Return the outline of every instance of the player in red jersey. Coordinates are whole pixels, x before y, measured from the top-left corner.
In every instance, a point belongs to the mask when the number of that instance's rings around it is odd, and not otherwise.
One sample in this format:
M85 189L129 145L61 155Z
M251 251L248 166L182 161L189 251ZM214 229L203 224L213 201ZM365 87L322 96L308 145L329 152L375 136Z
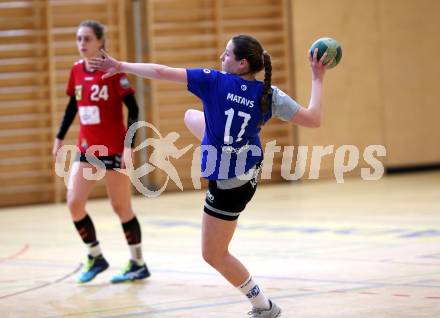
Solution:
M131 257L127 266L121 273L114 276L110 282L114 283L142 279L149 277L150 273L143 259L141 245L141 227L131 207L131 190L129 177L114 169L125 168L124 161L130 159L133 144L124 145L126 130L123 120L122 102L128 107L128 126L137 121L139 109L132 89L125 73L108 79L102 79L103 72L91 69L88 62L92 57L97 57L105 46L104 29L103 25L95 21L87 20L79 25L76 36L77 47L82 59L76 62L71 70L66 92L70 98L58 133L54 142L53 153L55 159L58 152L63 145L62 140L78 112L80 121L80 131L77 144L80 151L73 165L69 181L67 196L67 203L76 228L88 250L87 262L77 281L83 283L90 281L110 266L103 256L96 234L94 225L85 208L87 199L96 181L91 179L85 171L92 169L96 172L96 168L90 162L90 155L94 155L101 161L99 169L106 169L106 187L113 209L120 219L130 251Z

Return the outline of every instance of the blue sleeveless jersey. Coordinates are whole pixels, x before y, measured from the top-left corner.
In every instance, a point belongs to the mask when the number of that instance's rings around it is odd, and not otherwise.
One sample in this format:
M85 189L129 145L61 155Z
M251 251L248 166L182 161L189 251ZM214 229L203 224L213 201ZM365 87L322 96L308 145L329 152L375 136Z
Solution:
M194 94L202 100L206 127L204 136L201 145L201 168L202 176L211 180L229 179L243 174L248 171L257 163L262 160L263 155L259 133L260 129L259 124L263 116L259 106L263 90L263 83L259 81L247 81L236 75L209 69L187 69L188 90ZM266 122L271 116L270 110L263 122Z

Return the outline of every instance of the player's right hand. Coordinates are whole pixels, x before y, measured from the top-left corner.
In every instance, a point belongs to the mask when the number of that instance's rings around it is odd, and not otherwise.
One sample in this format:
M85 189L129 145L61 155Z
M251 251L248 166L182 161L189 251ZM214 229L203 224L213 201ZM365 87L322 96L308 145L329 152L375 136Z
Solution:
M102 77L103 79L108 78L120 72L121 70L122 63L119 61L111 57L105 50L101 49L101 51L102 57L96 57L89 60L89 66L93 69L99 70L105 73Z

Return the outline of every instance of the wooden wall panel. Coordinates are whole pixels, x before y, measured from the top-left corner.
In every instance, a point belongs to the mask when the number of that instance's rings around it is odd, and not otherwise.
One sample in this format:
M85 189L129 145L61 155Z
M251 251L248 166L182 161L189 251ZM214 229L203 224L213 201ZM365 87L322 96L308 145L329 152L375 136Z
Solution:
M323 36L331 36L340 41L343 48L343 56L341 64L335 69L328 72L325 84L325 106L323 126L319 129L298 128L298 144L313 145L331 145L354 144L361 150L370 144L380 144L386 146L387 156L381 159L386 168L393 168L424 165L438 165L440 161L440 148L438 144L440 132L436 121L440 114L438 103L440 93L437 87L440 64L435 61L435 52L439 46L436 33L440 26L437 14L440 9L439 1L432 0L376 0L368 1L354 0L318 1L292 0L292 11L293 41L295 65L295 90L299 101L307 105L310 87L310 71L305 55L311 43L316 39ZM322 163L322 174L332 176L334 156L328 156ZM361 162L358 168L365 164ZM354 173L359 174L359 168Z
M48 83L46 36L44 18L44 1L5 1L0 3L0 69L0 205L25 202L46 202L53 199L53 182L47 149L47 138L51 133L51 120Z
M342 44L343 54L341 63L334 69L328 71L325 78L324 87L324 109L322 125L319 129L298 128L298 144L309 146L310 153L314 145L334 145L335 149L345 144L357 146L361 153L367 145L376 144L385 144L384 133L384 105L383 96L384 92L380 78L381 70L379 45L380 19L378 12L378 1L346 0L324 1L293 0L292 14L295 79L295 90L297 100L306 107L309 101L311 82L311 74L308 58L308 51L312 43L320 37L328 36L336 39ZM321 166L321 176L332 177L334 167L334 151L333 154L323 158ZM366 165L361 159L358 168L353 172L359 176L359 168ZM311 159L309 154L308 163Z
M381 30L379 46L381 50L381 74L383 89L383 99L385 107L385 138L388 151L387 166L392 167L413 166L431 164L440 164L440 129L438 123L440 116L439 102L440 98L439 82L440 70L440 63L435 57L440 48L440 43L438 39L440 2L435 0L406 1L394 0L380 1L380 26Z

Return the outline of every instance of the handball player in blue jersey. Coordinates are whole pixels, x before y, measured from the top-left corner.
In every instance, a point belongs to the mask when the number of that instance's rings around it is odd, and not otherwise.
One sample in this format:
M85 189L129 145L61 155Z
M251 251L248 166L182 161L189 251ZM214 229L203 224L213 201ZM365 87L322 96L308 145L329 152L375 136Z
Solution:
M188 90L200 98L203 104L203 112L191 109L185 113L185 124L193 134L201 140L201 175L209 180L209 187L205 200L202 227L202 251L204 259L248 298L252 305L249 316L253 318L272 318L281 316L281 308L268 298L243 264L229 252L229 245L236 228L238 217L255 193L258 175L263 157L259 135L260 130L272 116L306 127L319 127L321 118L323 81L326 68L323 62L327 55L326 52L318 62L316 49L309 58L312 74L311 96L308 108L304 108L279 89L271 85L272 68L270 56L253 36L239 35L231 38L221 56L222 71L201 68L193 69L175 68L157 64L120 62L104 53L104 57L92 60L93 67L106 73L105 78L121 72L130 73L147 78L187 83ZM257 81L255 75L264 69L264 82Z

